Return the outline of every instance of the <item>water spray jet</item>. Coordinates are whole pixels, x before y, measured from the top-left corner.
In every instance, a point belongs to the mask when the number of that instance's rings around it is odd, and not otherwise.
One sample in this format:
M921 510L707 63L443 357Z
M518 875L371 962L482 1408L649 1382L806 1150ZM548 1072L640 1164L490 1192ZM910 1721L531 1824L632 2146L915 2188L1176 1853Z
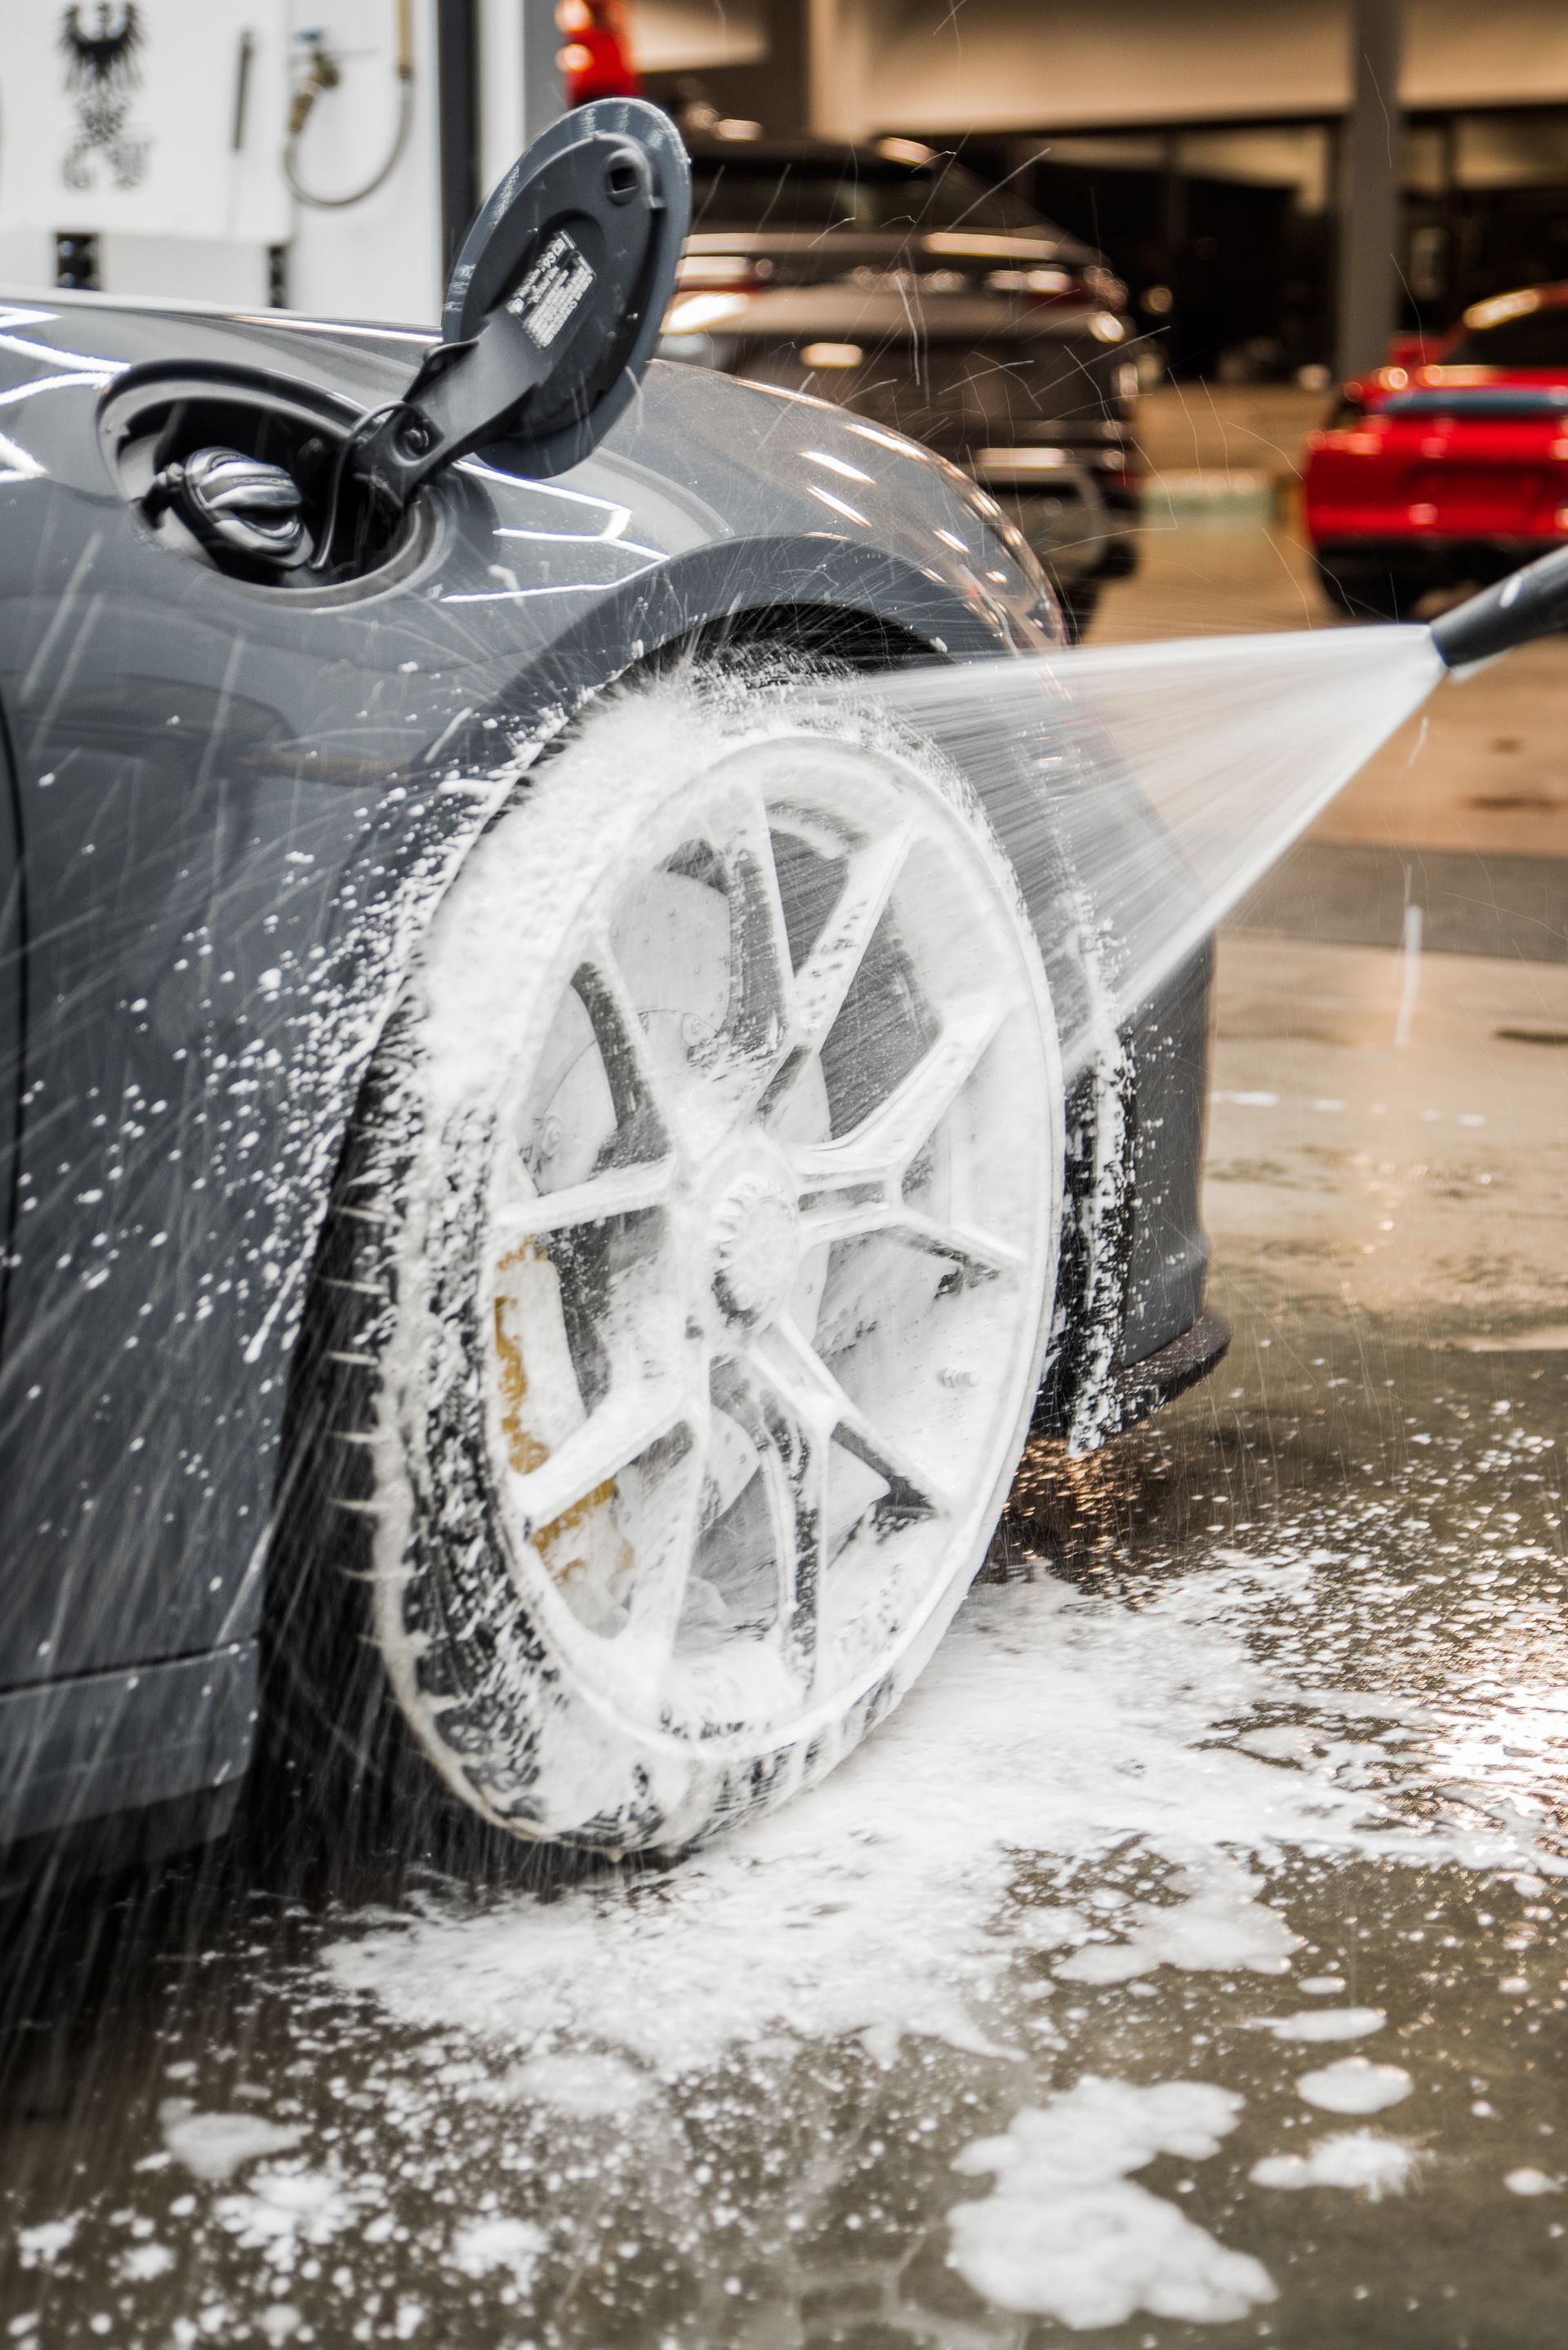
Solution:
M1133 647L1065 649L1023 660L913 668L876 682L875 702L898 724L932 742L971 782L1010 858L1042 943L1059 942L1053 976L1069 1078L1103 1047L1106 1022L1124 1024L1184 962L1442 680L1568 625L1568 547L1547 556L1430 623L1185 640ZM1094 960L1098 983L1087 991L1064 983L1062 962Z

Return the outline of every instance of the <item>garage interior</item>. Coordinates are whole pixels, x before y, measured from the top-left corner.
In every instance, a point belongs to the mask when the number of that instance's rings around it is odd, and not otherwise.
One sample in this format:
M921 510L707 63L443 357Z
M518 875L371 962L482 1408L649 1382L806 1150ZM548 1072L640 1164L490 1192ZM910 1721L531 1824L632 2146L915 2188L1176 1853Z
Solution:
M1568 2286L1568 636L1449 679L1228 916L1218 938L1204 1204L1213 1299L1235 1334L1215 1374L1099 1451L1032 1442L973 1598L912 1696L840 1772L774 1818L689 1856L466 1879L452 1854L286 1848L263 1806L213 1855L171 1855L110 1882L5 1880L17 1962L0 2049L0 2320L17 2345L403 2342L528 2350L1044 2350L1085 2334L1115 2350L1254 2340L1285 2350L1552 2350ZM1353 380L1428 365L1474 306L1568 283L1568 16L1544 0L1105 1L1093 12L1000 0L581 0L609 23L645 95L734 148L812 140L950 153L1094 249L1125 288L1137 491L1137 561L1087 608L1090 648L1366 625L1324 596L1307 532L1309 447ZM62 224L0 168L0 278L19 304L61 289L424 322L477 196L555 110L573 0L422 0L410 173L344 217L256 214L244 236ZM351 0L319 13L355 73L385 72L390 7ZM352 127L373 162L385 122Z

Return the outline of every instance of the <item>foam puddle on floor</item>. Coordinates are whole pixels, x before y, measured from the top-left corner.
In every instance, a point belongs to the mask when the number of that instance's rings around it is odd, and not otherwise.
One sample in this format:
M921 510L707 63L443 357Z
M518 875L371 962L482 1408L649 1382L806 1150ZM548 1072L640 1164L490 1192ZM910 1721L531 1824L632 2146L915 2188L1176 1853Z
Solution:
M1244 1634L1249 1617L1306 1595L1312 1568L1236 1565L1182 1577L1134 1610L1054 1581L976 1591L906 1703L822 1788L659 1875L567 1893L545 1905L523 1896L472 1915L426 1918L337 1943L326 1960L344 1988L369 1991L404 2022L461 2026L531 2054L596 2047L665 2078L701 2069L756 2038L857 2035L887 2063L911 2033L985 2053L1017 2042L1018 2019L1003 1995L1011 1960L1021 1949L1060 1947L1057 1980L1105 1984L1175 1967L1284 1973L1294 1938L1251 1871L1291 1848L1494 1868L1544 1866L1525 1823L1488 1825L1465 1806L1445 1820L1419 1818L1342 1781L1366 1752L1343 1727L1408 1723L1420 1711L1406 1699L1303 1688L1253 1657ZM1168 1865L1175 1898L1085 1913L1017 1892L1020 1856L1075 1864L1133 1840ZM1263 1706L1301 1708L1340 1727L1326 1763L1294 1727L1295 1759L1265 1759L1231 1743Z
M802 1800L656 1877L471 1908L435 1897L411 1922L345 1933L324 1953L330 1979L400 2024L480 2046L494 2095L506 2101L647 2129L637 2112L724 2072L853 2035L887 2068L930 2042L1016 2065L1020 2099L1009 2127L956 2150L948 2263L985 2303L1085 2328L1117 2324L1137 2311L1194 2321L1228 2321L1272 2299L1276 2283L1257 2258L1218 2239L1130 2176L1161 2152L1202 2159L1233 2126L1243 2100L1226 2082L1186 2077L1143 2085L1078 2074L1064 1998L1147 1981L1162 1970L1231 1978L1251 2006L1270 1978L1324 2004L1237 2017L1276 2043L1281 2074L1313 2116L1371 2116L1410 2094L1411 2074L1378 2055L1382 2010L1330 2003L1340 1977L1289 1981L1299 1939L1270 1882L1301 1858L1501 1874L1536 1887L1568 1866L1542 1846L1528 1804L1443 1794L1440 1728L1407 1698L1303 1684L1314 1641L1280 1650L1279 1626L1316 1607L1324 1553L1272 1565L1238 1559L1145 1588L1137 1607L1053 1580L976 1591L913 1696L828 1783ZM1402 2138L1341 2128L1311 2147L1264 2158L1250 2174L1262 2189L1324 2186L1378 2197L1407 2183L1417 2155ZM1356 2052L1312 2064L1318 2043L1354 2039ZM1265 1662L1251 1635L1267 1623L1276 1655ZM988 2175L991 2191L973 2200L960 2182Z
M1441 1617L1399 1554L1409 1486L1272 1515L1256 1557L1221 1549L1193 1573L1163 1562L977 1589L913 1695L842 1771L797 1804L677 1865L536 1898L425 1880L403 1908L313 1912L258 1891L255 1924L201 1958L183 2004L162 1985L130 2058L99 2167L28 2177L37 2141L13 2135L0 2322L19 2343L73 2340L94 2312L145 2350L199 2350L202 2341L451 2343L489 2350L821 2350L827 2343L1025 2350L1041 2318L1129 2350L1170 2350L1196 2324L1314 2350L1370 2308L1390 2350L1463 2338L1419 2329L1449 2292L1547 2298L1568 2200L1558 2127L1561 1746L1561 1595L1515 1519L1470 1533ZM1538 1449L1486 1432L1484 1508L1544 1495ZM1464 1459L1444 1452L1437 1482L1467 1492Z

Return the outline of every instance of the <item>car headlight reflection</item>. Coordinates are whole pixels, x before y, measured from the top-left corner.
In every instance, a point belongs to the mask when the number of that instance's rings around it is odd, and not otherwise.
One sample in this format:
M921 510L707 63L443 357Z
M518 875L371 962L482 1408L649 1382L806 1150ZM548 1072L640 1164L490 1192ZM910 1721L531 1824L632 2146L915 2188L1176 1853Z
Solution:
M732 371L735 364L739 348L737 338L697 333L665 333L658 344L658 357L718 371Z

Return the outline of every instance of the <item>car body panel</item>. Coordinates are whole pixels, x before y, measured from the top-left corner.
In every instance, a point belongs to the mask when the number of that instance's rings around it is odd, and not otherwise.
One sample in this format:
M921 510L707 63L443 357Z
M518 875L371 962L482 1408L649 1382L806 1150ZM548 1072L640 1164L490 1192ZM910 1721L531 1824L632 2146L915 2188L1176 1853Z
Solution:
M223 1795L239 1786L252 1752L258 1711L258 1660L255 1642L234 1642L215 1652L123 1670L57 1680L0 1693L0 1846L45 1835L109 1813L130 1815L192 1798Z
M22 1085L22 1045L25 1014L25 909L15 776L5 729L0 725L0 1353L4 1348L10 1273Z
M422 538L368 592L268 590L170 552L127 505L105 462L96 421L103 391L135 363L243 363L306 379L359 408L394 396L429 338L312 322L162 311L82 297L0 310L0 390L9 455L0 486L0 695L15 749L28 931L26 1052L5 1052L0 1079L25 1088L7 1335L0 1363L0 1554L6 1561L0 1691L55 1690L43 1744L31 1702L0 1710L0 1836L53 1825L68 1779L75 1817L188 1793L197 1752L228 1756L249 1700L290 1367L330 1178L365 1070L423 924L466 850L545 741L584 700L653 650L720 621L797 608L866 618L954 660L1047 646L1056 621L1029 556L961 473L841 411L655 363L637 405L591 461L545 484L509 472L504 449L462 463L430 494ZM138 1777L122 1740L95 1731L112 1684L129 1707L148 1669L222 1657L215 1730L170 1735ZM45 1749L64 1761L26 1794Z
M1303 508L1308 535L1325 560L1367 556L1412 579L1437 583L1500 576L1568 537L1568 288L1549 286L1478 305L1427 360L1387 366L1346 387L1337 416L1309 440ZM1521 364L1502 338L1518 342L1517 320L1526 318L1542 344L1556 331L1562 353L1552 364ZM1503 364L1483 364L1476 356L1494 343Z
M1202 1310L1209 1257L1200 1199L1206 1139L1212 955L1208 949L1173 975L1139 1015L1131 1041L1134 1067L1132 1195L1136 1204L1128 1249L1118 1369L1127 1369L1158 1352L1196 1322Z

